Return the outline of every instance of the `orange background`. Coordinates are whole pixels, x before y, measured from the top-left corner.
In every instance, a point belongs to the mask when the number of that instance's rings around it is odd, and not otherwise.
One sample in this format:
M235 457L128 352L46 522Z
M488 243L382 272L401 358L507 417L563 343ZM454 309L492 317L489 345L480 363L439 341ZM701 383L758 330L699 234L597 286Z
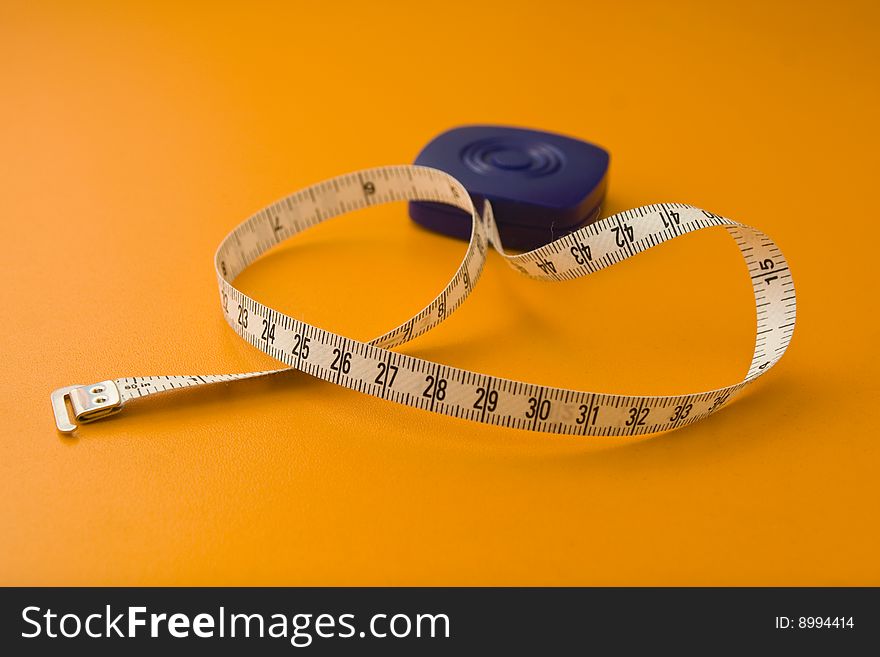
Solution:
M26 584L880 584L877 419L876 210L868 204L876 179L879 33L876 3L567 3L506 0L492 3L186 3L8 3L0 7L0 205L3 245L0 479L0 583ZM657 201L688 202L761 228L777 241L791 263L799 299L798 328L783 362L728 408L695 426L648 439L578 439L486 427L390 404L298 374L189 391L131 405L113 419L85 426L74 439L56 434L48 401L51 388L120 376L248 371L275 365L232 333L220 316L211 261L218 241L244 217L288 192L333 175L369 166L410 162L427 139L452 126L481 122L543 128L597 142L613 153L607 213ZM540 383L620 393L688 393L740 380L751 355L755 312L743 263L725 231L703 231L576 282L551 284L525 280L493 254L473 296L446 324L402 349L446 363ZM276 250L238 279L242 289L281 310L358 338L372 338L430 301L462 256L464 244L416 228L398 203L339 218Z

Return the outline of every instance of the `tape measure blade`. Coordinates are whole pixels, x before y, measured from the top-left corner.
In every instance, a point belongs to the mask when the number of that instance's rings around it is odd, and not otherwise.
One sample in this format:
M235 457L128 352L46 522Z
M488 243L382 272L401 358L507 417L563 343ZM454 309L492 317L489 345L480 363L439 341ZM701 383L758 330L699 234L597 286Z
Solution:
M672 430L700 420L728 403L733 396L776 364L790 343L795 323L795 295L789 267L778 247L762 232L692 206L673 203L650 205L620 213L582 228L531 252L506 254L489 203L479 215L463 187L445 172L412 165L401 165L366 170L330 179L281 199L242 222L221 243L214 257L222 311L227 322L245 341L288 366L277 370L235 374L122 378L115 381L123 402L175 389L270 375L292 368L354 390L424 410L483 423L535 431L586 436L630 436ZM513 268L528 276L546 281L563 281L591 274L679 236L707 228L725 228L739 246L752 279L758 313L755 349L745 379L717 390L671 396L614 395L552 387L507 379L447 366L390 350L437 326L456 310L470 294L483 269L490 243ZM472 232L464 257L447 285L425 308L397 327L368 343L329 332L262 304L241 292L233 284L238 274L274 245L346 211L397 200L428 201L450 204L473 214Z

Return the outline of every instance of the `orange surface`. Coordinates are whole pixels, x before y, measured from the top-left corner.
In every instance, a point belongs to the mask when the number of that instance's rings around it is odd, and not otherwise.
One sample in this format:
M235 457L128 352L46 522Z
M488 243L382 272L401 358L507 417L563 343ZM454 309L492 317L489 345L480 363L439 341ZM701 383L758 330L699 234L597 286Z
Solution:
M3 246L0 480L0 583L28 584L880 584L878 509L876 234L875 188L880 27L876 3L563 3L561 2L260 4L4 3L0 9L0 204ZM691 428L648 439L577 439L484 427L383 402L297 374L185 392L128 406L122 414L63 438L55 432L47 395L55 387L119 376L247 371L274 365L232 333L220 317L211 260L221 236L251 212L309 183L362 167L411 161L424 142L446 128L476 121L545 128L597 142L613 153L608 212L658 201L685 201L759 227L776 240L791 263L799 299L798 329L784 361L728 408ZM447 323L403 349L447 363L536 382L610 392L686 393L739 380L752 352L754 312L744 266L732 241L720 231L688 236L581 281L553 285L525 280L493 255L472 298ZM274 252L238 279L243 289L270 305L356 337L369 338L403 320L440 290L464 246L412 226L400 204L338 218Z

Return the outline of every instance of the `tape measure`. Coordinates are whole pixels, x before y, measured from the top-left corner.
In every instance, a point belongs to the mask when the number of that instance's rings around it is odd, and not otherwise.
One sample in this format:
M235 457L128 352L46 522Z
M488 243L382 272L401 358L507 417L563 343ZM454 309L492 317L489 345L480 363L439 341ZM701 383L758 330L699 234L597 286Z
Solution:
M489 201L477 212L465 187L450 175L437 169L409 164L368 169L331 179L303 189L259 211L239 225L223 240L214 256L221 308L228 325L250 344L288 366L270 371L214 375L129 377L57 389L50 396L59 432L73 432L77 427L70 419L66 399L77 422L93 421L118 411L130 401L177 389L269 375L292 368L345 387L419 409L488 424L541 432L595 436L626 436L667 431L696 422L726 405L733 396L765 373L784 355L795 326L796 303L794 287L787 263L779 249L763 232L690 205L667 203L636 208L592 223L537 249L517 254L505 253ZM741 381L716 390L672 396L631 396L571 390L511 380L444 365L391 350L440 325L467 298L480 277L490 245L514 268L528 277L548 281L571 280L603 269L676 237L706 228L724 228L741 249L752 281L757 311L756 344L749 369ZM263 305L234 287L236 277L267 250L314 225L346 212L393 201L418 201L448 204L472 216L469 242L462 262L444 289L420 312L392 330L366 343L330 332Z

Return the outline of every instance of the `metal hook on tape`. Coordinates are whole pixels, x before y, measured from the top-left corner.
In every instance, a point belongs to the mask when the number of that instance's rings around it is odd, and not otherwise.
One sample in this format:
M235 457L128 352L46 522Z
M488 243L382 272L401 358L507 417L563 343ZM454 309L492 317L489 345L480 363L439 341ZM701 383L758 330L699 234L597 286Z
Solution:
M97 420L122 410L123 402L115 382L108 380L86 386L81 385L64 387L54 390L51 394L51 402L57 427L60 432L70 433L76 430L77 426L70 418L67 407L66 400L70 401L74 416L76 422L84 423Z

